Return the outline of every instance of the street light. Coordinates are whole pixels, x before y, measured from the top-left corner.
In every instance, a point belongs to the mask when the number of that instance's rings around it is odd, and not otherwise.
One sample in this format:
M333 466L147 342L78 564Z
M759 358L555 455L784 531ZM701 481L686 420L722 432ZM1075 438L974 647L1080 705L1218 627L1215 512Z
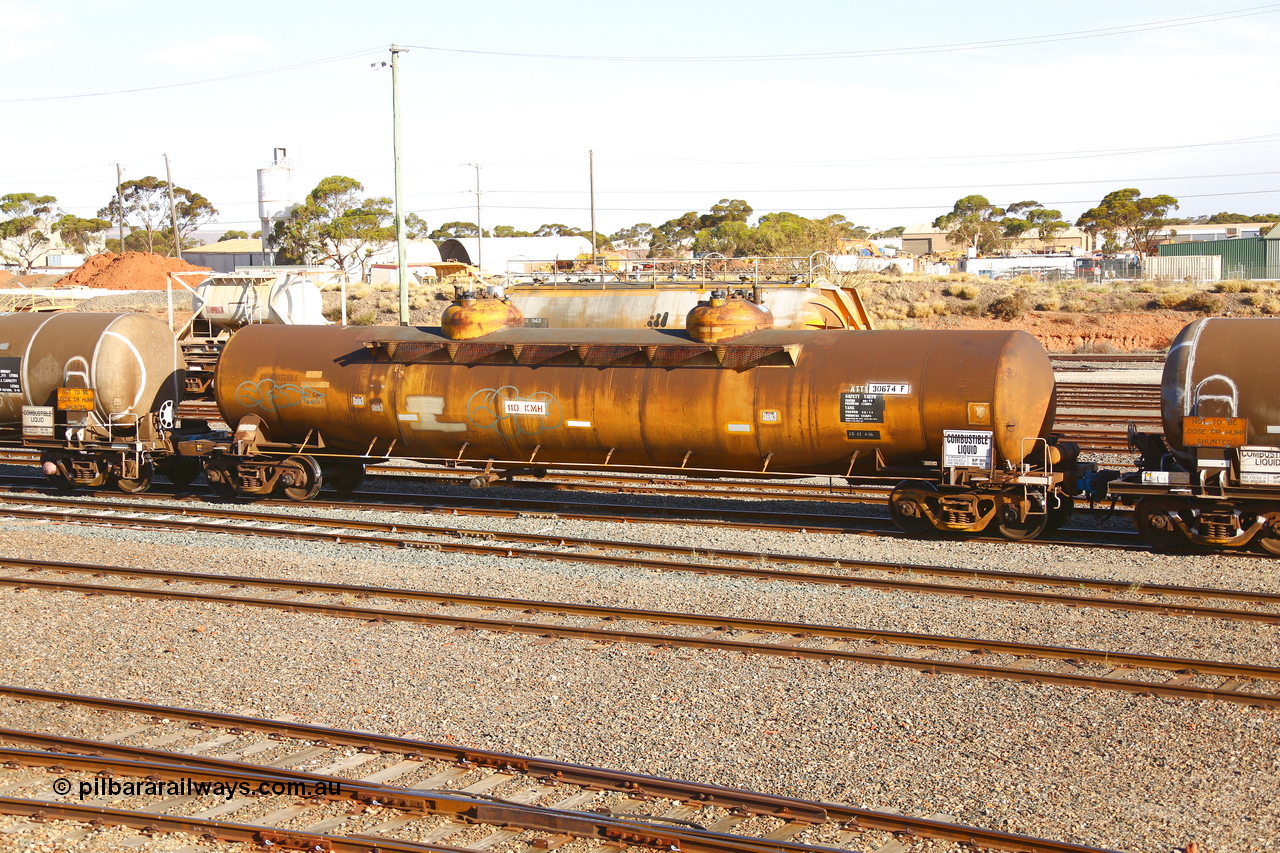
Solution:
M401 132L399 89L398 54L408 50L394 44L390 46L391 58L393 134L394 188L394 203L399 291L399 321L402 326L409 326L408 278L406 256L406 238L405 219L402 204ZM386 62L375 62L370 65L374 68L386 67Z
M476 171L476 215L477 237L477 254L476 265L483 284L483 251L482 247L483 235L483 229L481 223L481 192L480 175L481 165L477 164L467 164L474 167Z

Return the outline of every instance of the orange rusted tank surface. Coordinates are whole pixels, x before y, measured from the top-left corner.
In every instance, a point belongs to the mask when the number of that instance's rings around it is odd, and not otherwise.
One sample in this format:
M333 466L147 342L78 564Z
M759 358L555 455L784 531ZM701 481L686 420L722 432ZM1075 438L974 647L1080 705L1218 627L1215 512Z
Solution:
M489 297L479 297L471 293L463 293L445 310L441 319L441 329L444 335L453 340L468 340L484 336L503 329L518 327L523 324L523 314L507 300Z
M270 442L307 443L321 453L563 464L655 466L686 469L844 474L850 471L940 462L945 430L989 436L996 467L1006 460L1020 461L1051 423L1054 380L1047 354L1033 336L1017 331L761 331L724 344L698 343L680 331L509 328L472 341L455 341L433 330L395 327L248 327L234 334L219 361L215 384L218 406L231 426L253 414Z
M729 297L726 291L712 291L709 299L699 303L688 313L685 325L686 332L692 339L701 343L720 343L737 339L749 334L774 328L773 315L761 305L749 299L737 296Z

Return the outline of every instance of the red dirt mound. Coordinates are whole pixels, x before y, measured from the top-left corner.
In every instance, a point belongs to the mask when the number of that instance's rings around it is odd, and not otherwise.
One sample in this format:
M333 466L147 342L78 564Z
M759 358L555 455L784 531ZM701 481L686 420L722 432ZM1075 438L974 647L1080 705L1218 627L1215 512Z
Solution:
M209 268L194 266L181 260L148 253L128 252L121 255L107 252L89 257L83 265L61 278L59 286L74 286L118 290L162 290L166 288L167 272L206 271ZM183 276L182 280L191 285L199 284L200 276Z

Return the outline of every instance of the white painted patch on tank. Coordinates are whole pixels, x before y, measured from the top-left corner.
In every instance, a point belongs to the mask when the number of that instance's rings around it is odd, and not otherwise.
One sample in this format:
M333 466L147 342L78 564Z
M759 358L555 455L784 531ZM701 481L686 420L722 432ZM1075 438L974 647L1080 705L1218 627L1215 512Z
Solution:
M1200 403L1203 401L1222 402L1230 405L1231 417L1238 417L1238 408L1239 394L1237 386L1231 378L1220 374L1216 374L1207 377L1199 382L1195 388L1195 414L1199 415ZM1208 382L1223 382L1230 388L1230 395L1212 394L1202 394L1202 389Z
M51 315L33 331L28 338L27 345L22 357L22 372L21 377L24 401L29 405L35 405L36 401L30 397L30 383L28 371L31 348L39 334L47 323L51 321L56 315Z
M405 407L407 411L418 416L410 425L411 429L417 431L430 431L453 432L464 431L468 427L463 423L451 423L438 421L437 416L443 414L445 405L444 397L425 395L411 395L406 397Z
M144 395L148 379L146 367L144 360L132 341L120 334L109 329L104 332L95 346L93 357L93 374L96 380L98 361L102 340L109 336L117 339L123 342L133 355L137 362L140 372L140 378L136 395L129 408L135 410Z

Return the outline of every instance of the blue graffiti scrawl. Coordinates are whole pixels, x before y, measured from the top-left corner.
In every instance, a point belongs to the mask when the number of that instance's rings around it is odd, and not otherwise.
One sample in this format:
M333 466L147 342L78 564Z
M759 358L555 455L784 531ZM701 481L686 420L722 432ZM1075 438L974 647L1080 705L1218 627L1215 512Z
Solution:
M325 396L322 392L291 383L279 384L271 379L265 379L258 382L247 381L240 384L235 391L238 402L247 407L275 411L303 404L318 404Z
M562 424L562 416L560 404L554 396L545 392L537 392L523 397L514 386L477 390L467 401L467 419L476 427L482 429L497 429L504 424L516 434L534 435L549 429L559 428Z

